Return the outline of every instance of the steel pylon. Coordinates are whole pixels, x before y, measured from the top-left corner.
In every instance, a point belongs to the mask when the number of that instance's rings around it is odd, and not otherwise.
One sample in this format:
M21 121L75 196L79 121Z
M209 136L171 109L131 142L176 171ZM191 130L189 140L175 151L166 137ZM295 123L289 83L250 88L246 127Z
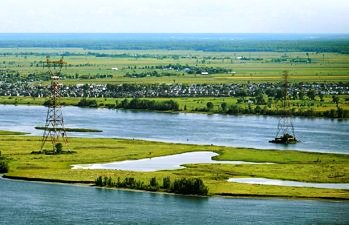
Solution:
M54 61L47 57L45 63L44 61L44 66L48 68L48 73L51 77L51 81L50 90L51 92L48 103L48 107L45 126L42 138L41 146L41 150L44 150L45 143L49 140L52 145L52 149L53 153L57 153L57 148L56 144L60 143L63 145L67 146L68 142L65 128L64 127L64 120L62 111L62 107L60 101L60 89L61 85L59 82L61 72L63 65L67 63L62 59Z

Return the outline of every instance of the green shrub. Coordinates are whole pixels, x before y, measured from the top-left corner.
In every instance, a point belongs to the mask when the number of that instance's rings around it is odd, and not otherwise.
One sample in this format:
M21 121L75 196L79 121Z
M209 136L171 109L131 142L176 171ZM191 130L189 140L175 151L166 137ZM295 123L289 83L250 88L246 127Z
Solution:
M170 189L171 185L170 177L164 177L163 180L163 184L162 188L166 189Z
M157 191L159 188L158 181L157 183L156 177L154 177L150 179L150 184L149 182L150 186L149 189L152 191Z
M3 160L1 160L0 163L0 173L7 173L9 168L8 169L8 165L7 161Z

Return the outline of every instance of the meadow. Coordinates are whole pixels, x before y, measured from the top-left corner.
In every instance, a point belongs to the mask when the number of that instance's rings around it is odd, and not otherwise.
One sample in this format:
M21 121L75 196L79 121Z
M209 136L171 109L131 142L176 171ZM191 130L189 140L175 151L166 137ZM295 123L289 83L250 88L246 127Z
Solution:
M160 181L165 177L169 177L173 180L179 178L201 178L209 189L209 195L277 197L320 198L349 199L349 192L345 190L273 186L230 183L225 180L234 177L259 177L309 182L332 183L340 182L349 183L349 155L313 153L294 151L261 150L253 149L200 145L177 144L136 140L119 139L71 138L69 144L66 148L77 152L73 154L50 155L30 154L39 149L41 137L10 135L0 135L0 147L2 154L8 161L10 171L5 175L13 178L60 182L93 183L97 177L102 176L117 178L133 177L137 180L147 182L154 177ZM194 151L212 151L218 153L217 160L232 160L258 162L271 162L276 164L235 165L223 164L194 164L186 165L186 169L151 172L138 172L115 170L72 170L70 165L77 164L98 163L137 159L176 154Z
M122 83L141 84L181 83L190 84L208 84L262 82L281 82L281 71L289 70L290 82L349 82L349 58L347 54L328 52L321 53L317 52L213 52L186 50L96 50L76 48L0 48L0 69L13 71L23 77L33 74L38 77L45 73L47 69L42 68L42 62L46 59L46 55L50 55L54 59L63 55L67 64L63 70L64 84L99 83L118 84ZM190 67L196 66L204 70L208 68L222 68L229 72L206 74L191 74L184 71L171 69L171 65L180 65ZM155 71L159 74L155 76L135 77L127 77L126 74L150 73ZM37 83L47 84L47 82L37 80Z

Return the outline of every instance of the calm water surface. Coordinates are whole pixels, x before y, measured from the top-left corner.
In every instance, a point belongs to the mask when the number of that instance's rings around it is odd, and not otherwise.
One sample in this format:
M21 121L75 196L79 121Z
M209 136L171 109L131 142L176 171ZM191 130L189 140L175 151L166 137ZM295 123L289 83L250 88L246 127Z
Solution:
M0 224L120 224L249 224L349 224L349 202L333 201L301 200L269 199L233 199L217 197L207 198L178 196L143 192L136 192L117 190L111 190L87 187L16 181L0 179Z
M273 139L275 135L278 118L267 116L246 116L212 115L180 113L164 113L101 109L95 109L72 107L64 107L63 111L65 119L66 127L92 128L104 130L102 133L71 133L70 135L78 136L99 137L109 137L130 138L171 142L203 144L213 144L217 145L249 147L267 149L293 149L310 151L329 152L349 153L349 120L343 121L327 119L318 119L295 118L294 122L296 135L301 142L294 145L285 146L268 143L268 140ZM42 131L34 129L34 126L40 126L44 125L47 108L42 106L24 106L0 105L0 129L7 129L30 132L35 135L42 135Z
M86 164L82 164L72 165L72 169L112 169L117 170L140 171L147 172L163 170L173 170L186 168L180 165L189 164L211 163L226 164L269 164L267 163L257 163L241 161L222 161L212 160L212 157L218 155L217 153L204 151L200 152L191 152L179 154L149 158L142 159L136 160L127 160L115 162L107 163Z
M316 183L304 182L292 181L282 180L263 178L258 178L252 177L254 178L229 178L228 181L229 182L245 183L250 184L273 185L280 186L304 187L327 188L334 189L344 189L349 190L349 183Z

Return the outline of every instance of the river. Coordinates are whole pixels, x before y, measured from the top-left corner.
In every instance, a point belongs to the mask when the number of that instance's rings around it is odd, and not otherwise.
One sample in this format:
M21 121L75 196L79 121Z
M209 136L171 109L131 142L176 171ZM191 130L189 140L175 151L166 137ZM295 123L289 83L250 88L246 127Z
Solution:
M278 121L278 117L266 116L242 115L243 116L221 115L214 115L183 113L167 113L140 111L70 107L64 107L63 111L66 127L75 128L91 128L103 130L103 133L70 133L69 135L89 137L106 137L129 138L170 142L201 144L208 144L266 149L291 149L307 151L349 153L349 120L344 120L317 118L295 118L294 123L296 136L301 142L294 145L278 145L267 142L274 138ZM9 130L30 132L33 135L42 135L42 130L34 130L34 126L43 126L45 122L47 108L42 106L28 106L0 105L0 130Z
M31 182L0 179L0 224L109 224L240 224L349 224L349 202L341 201L299 200L273 199L255 199L212 197L191 197L143 192L138 192L119 190L112 190L89 187Z

